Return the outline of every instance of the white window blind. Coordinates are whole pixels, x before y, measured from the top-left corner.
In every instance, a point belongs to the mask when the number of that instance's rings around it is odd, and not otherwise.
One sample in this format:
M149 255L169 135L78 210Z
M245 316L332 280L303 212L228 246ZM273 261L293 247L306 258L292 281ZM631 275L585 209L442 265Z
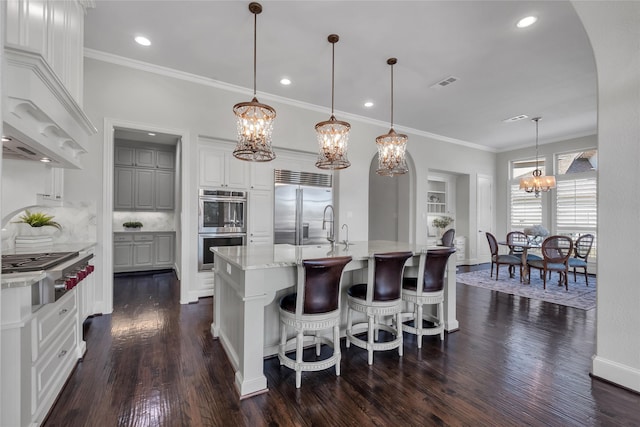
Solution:
M597 179L594 177L579 179L557 180L556 199L556 227L559 232L586 231L595 231L597 223Z
M543 223L542 222L542 202L541 197L536 198L534 193L527 193L519 188L519 183L513 183L510 185L511 191L511 211L510 215L511 221L511 230L522 230L523 228Z

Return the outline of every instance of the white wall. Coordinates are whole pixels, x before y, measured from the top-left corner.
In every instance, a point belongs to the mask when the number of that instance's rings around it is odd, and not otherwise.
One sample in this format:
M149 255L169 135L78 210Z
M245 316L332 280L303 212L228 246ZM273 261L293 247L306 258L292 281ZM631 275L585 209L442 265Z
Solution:
M41 162L9 159L2 160L2 211L0 217L4 218L10 213L27 206L35 205L37 202L36 193L46 193L47 189L46 183L50 177L50 168Z
M598 238L598 267L596 353L593 359L592 374L640 392L640 334L637 329L640 324L640 287L637 280L640 276L639 249L640 233L640 169L638 163L640 156L640 2L583 2L572 2L584 25L594 50L598 75L598 145L599 153Z

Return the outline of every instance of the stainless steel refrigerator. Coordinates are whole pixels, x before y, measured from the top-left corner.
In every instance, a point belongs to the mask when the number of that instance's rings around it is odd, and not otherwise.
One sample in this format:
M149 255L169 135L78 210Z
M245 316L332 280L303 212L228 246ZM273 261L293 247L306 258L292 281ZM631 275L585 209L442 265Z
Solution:
M333 204L332 179L331 175L283 170L275 170L274 237L274 244L284 243L296 245L325 244L329 241L325 238L330 228L334 226L333 219L334 209L326 207ZM324 220L325 229L322 228Z

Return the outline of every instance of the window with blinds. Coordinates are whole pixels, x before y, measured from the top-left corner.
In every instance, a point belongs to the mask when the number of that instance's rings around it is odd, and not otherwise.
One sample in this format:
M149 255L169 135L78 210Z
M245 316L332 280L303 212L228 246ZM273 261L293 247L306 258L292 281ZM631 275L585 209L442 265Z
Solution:
M537 225L542 223L542 201L540 197L535 197L534 193L527 193L519 188L519 183L512 183L510 186L511 191L510 204L511 213L510 211L511 230L517 230L521 231L526 227Z
M595 177L592 178L570 179L557 179L556 198L556 227L559 232L584 231L595 231L597 224L597 181Z

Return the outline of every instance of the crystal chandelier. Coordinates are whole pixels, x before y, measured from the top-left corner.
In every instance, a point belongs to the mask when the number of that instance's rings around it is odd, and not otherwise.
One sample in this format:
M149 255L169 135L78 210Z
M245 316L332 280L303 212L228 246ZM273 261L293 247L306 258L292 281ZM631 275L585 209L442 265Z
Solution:
M334 73L335 51L335 45L339 40L339 36L335 34L328 35L328 40L332 45L332 67L331 106L331 115L329 120L317 123L315 126L319 148L318 161L317 159L316 166L321 169L343 169L349 167L350 163L347 157L348 139L350 128L350 124L346 122L336 120L334 113Z
M524 190L529 193L535 193L535 197L539 197L542 191L546 192L556 187L556 181L554 176L543 176L542 172L539 168L538 151L538 123L541 117L536 117L532 119L536 124L536 168L533 172L531 177L524 177L520 179L520 184L519 188Z
M262 7L259 3L253 2L249 4L249 11L254 14L254 84L253 99L249 102L245 102L234 105L233 110L237 120L237 130L238 142L233 153L234 157L242 160L260 162L272 161L276 156L271 147L272 139L273 122L276 116L275 110L271 107L258 101L256 97L256 75L257 15L262 12Z
M376 142L378 150L378 165L377 174L384 176L392 176L404 174L408 172L405 155L408 136L403 134L397 134L393 128L393 67L397 62L397 58L389 58L386 63L391 66L391 127L389 133L376 137Z

